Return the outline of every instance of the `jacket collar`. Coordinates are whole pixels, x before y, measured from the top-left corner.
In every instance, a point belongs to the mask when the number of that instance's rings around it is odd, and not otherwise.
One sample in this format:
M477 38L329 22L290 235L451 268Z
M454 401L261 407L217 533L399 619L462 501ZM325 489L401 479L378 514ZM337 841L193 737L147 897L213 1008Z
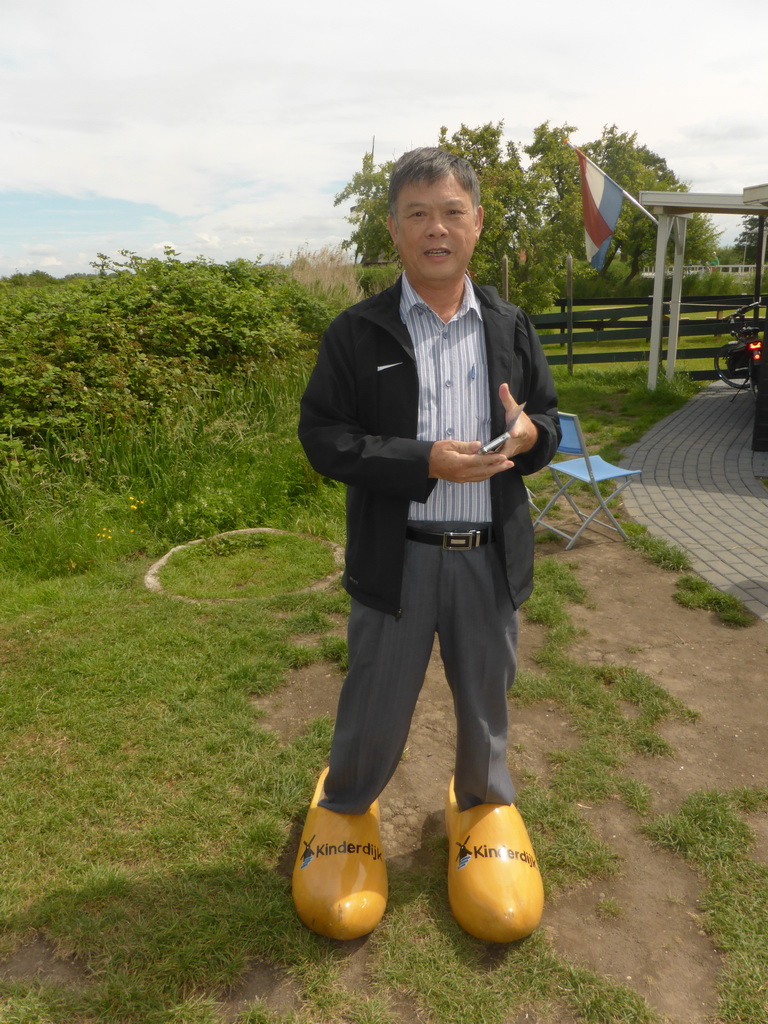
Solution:
M359 309L360 316L382 327L394 335L412 356L413 348L408 330L401 320L399 312L403 278L399 277L393 285L362 303ZM514 320L518 308L502 301L497 290L490 286L479 286L473 282L473 288L483 310L483 317L487 330L510 328L509 319Z
M402 286L400 277L395 284L362 303L359 309L360 316L383 328L397 339L409 355L415 360L413 345L407 327L401 320L399 311Z

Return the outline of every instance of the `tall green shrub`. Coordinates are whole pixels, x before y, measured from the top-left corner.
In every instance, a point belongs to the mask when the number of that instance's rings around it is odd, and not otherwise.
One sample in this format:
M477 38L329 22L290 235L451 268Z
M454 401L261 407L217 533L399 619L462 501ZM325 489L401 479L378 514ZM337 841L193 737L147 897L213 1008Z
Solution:
M276 367L307 363L320 335L334 315L334 308L297 282L285 268L241 260L222 265L200 259L184 263L168 248L163 259L145 259L126 252L121 263L100 256L99 274L69 281L65 287L0 288L0 428L6 452L13 439L38 436L50 428L73 427L92 416L118 419L153 413L191 388L203 391L215 387L218 376L235 373L253 377L273 373Z

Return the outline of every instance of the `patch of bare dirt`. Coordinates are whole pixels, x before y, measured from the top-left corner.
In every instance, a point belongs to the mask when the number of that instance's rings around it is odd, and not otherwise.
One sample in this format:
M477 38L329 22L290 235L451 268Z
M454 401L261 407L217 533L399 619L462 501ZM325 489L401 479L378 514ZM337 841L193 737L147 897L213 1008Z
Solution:
M627 771L651 787L654 813L672 813L692 791L766 785L764 739L768 711L768 625L761 621L746 629L727 629L711 613L685 609L673 599L676 575L658 569L619 541L589 538L567 553L557 544L546 544L543 551L569 562L588 594L585 604L571 606L572 619L583 632L568 653L587 664L624 664L641 670L699 714L698 721L671 720L659 729L676 751L671 757L637 757ZM643 820L616 799L580 810L598 836L619 856L624 869L614 878L602 879L549 901L541 924L559 954L633 989L672 1024L703 1024L715 1014L719 955L702 930L699 904L703 883L683 860L650 844L639 831ZM433 653L403 760L382 798L382 840L388 860L406 869L420 856L424 835L441 828L445 790L452 771L455 733L452 705L437 649ZM286 741L299 734L307 721L321 715L333 716L342 679L328 664L299 670L279 692L256 702L264 715L260 724L275 730ZM579 737L563 711L545 702L511 712L509 762L517 780L528 773L546 782L549 751L577 745ZM520 642L520 667L536 670L532 657L543 640L539 628L523 623ZM764 862L768 856L768 816L755 814L747 822L756 834L755 858ZM530 1010L527 1019L543 1024L564 1024L572 1019L567 1012ZM352 955L356 974L365 971L364 943Z
M22 982L27 983L45 983L72 989L79 989L88 985L88 973L85 965L76 958L61 955L52 945L40 936L33 935L9 957L0 963L0 981L6 983Z
M256 1005L260 1005L277 1014L288 1015L298 1010L301 1002L293 979L285 972L280 971L266 963L259 962L252 964L236 987L222 996L219 1003L219 1012L223 1022L233 1022Z

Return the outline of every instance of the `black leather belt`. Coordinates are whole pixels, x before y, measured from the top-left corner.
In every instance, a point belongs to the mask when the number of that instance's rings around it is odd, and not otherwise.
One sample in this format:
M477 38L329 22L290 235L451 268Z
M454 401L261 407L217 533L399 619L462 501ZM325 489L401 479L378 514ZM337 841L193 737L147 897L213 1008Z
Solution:
M439 533L419 529L409 526L406 530L406 538L415 541L439 546L449 550L468 550L488 543L493 540L493 532L491 527L479 529L474 529L464 532L455 531Z

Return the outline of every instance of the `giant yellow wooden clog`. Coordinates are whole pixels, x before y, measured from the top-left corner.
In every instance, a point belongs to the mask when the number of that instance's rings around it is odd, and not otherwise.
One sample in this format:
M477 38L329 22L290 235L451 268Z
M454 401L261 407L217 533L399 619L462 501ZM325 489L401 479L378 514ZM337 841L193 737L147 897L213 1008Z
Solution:
M449 843L448 888L450 905L455 918L465 931L479 939L492 942L508 942L525 938L536 929L542 916L544 896L540 871L525 824L514 805L481 804L465 811L458 810L452 779L446 802L446 829Z
M320 777L305 821L292 877L293 900L299 917L306 926L317 933L338 940L354 939L371 932L381 920L386 907L388 888L386 868L381 848L378 801L363 815L338 814L319 806L327 768Z

